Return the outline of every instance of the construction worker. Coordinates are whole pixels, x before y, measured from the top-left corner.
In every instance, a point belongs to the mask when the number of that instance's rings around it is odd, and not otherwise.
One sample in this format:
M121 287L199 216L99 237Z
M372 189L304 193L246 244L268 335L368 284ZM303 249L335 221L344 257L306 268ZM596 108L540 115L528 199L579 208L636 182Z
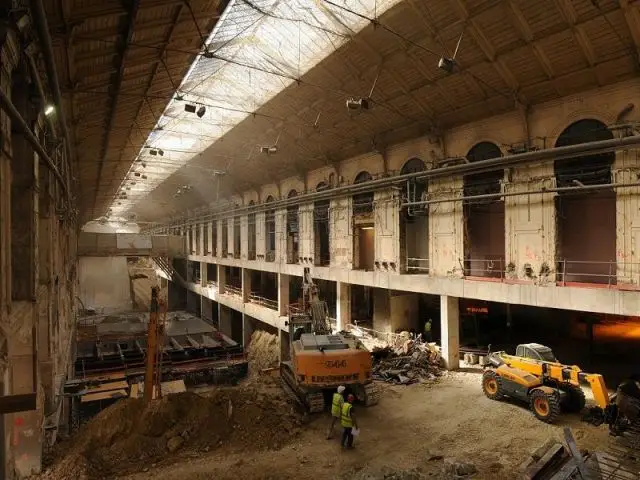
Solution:
M353 448L353 436L352 432L353 428L358 428L356 419L352 409L355 398L352 394L349 394L346 402L343 403L341 411L341 423L343 430L341 444L343 448Z
M431 342L432 340L431 330L432 328L432 321L430 317L425 323L423 333L423 341L427 342Z
M333 394L332 400L331 415L331 422L327 434L327 441L331 438L333 431L335 423L340 419L342 410L342 406L344 403L344 399L343 394L346 388L342 385L337 388L337 392Z

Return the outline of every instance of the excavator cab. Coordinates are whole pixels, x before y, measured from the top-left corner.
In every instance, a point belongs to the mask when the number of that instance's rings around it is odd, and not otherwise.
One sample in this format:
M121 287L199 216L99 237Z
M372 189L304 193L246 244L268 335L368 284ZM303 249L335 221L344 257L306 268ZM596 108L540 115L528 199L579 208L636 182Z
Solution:
M551 348L537 343L529 343L525 344L521 344L517 346L515 357L521 357L536 360L550 362L558 362Z

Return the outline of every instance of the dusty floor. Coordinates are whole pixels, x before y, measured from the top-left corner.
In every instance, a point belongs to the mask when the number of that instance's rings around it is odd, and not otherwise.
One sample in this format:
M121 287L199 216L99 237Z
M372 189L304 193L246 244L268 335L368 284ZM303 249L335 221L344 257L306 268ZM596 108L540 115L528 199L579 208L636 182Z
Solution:
M442 457L452 457L474 463L479 472L472 478L485 479L516 479L517 468L530 452L551 437L562 438L562 427L571 426L580 448L601 448L610 441L606 427L595 427L581 422L578 417L565 416L558 425L550 426L536 420L526 408L512 403L490 401L481 392L479 372L458 372L446 375L436 384L386 388L378 405L368 409L357 409L362 434L356 441L356 450L343 452L340 447L337 430L333 440L325 440L327 417L314 417L293 442L279 450L248 454L220 451L191 456L178 463L173 460L150 465L140 465L140 472L121 478L158 480L179 478L198 479L287 479L311 478L318 479L367 478L369 473L377 475L391 468L404 470L417 469L438 479L443 463Z

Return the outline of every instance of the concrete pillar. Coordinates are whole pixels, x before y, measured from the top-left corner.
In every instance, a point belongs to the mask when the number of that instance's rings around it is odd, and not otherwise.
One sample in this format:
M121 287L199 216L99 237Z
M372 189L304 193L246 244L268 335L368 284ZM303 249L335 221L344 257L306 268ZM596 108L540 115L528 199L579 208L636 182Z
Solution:
M280 315L284 316L288 315L289 295L289 275L278 273L278 310Z
M254 330L254 323L249 315L243 314L242 318L243 324L243 349L247 349L249 346L252 334Z
M443 295L440 297L441 311L441 334L442 356L444 360L445 366L449 370L455 370L459 368L459 298Z
M197 245L197 226L193 224L190 228L191 249L191 253L193 254L197 254L198 250Z
M208 222L206 226L207 230L207 255L212 256L213 256L214 246L216 241L217 240L213 238L213 226L212 222Z
M351 322L351 285L343 282L337 282L336 314L336 319L337 323L336 327L338 331L342 331L345 327L345 326Z
M208 278L208 274L207 263L205 262L200 262L200 270L201 284L202 288L207 286Z
M244 268L242 270L242 292L243 302L249 302L252 288L251 279L251 270Z
M218 304L219 312L219 331L225 335L231 338L232 336L232 327L231 323L232 319L231 310L227 307L221 304Z
M199 248L198 255L199 255L203 256L207 254L207 246L205 240L205 223L198 225L199 231Z
M218 264L217 267L218 276L217 274L218 293L221 294L225 293L226 283L226 267L223 265Z

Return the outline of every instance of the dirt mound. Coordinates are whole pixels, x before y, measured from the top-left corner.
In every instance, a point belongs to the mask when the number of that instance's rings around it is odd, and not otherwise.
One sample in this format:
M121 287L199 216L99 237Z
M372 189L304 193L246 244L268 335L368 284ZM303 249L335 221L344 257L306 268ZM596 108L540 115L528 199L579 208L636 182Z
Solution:
M300 419L283 396L248 386L243 388L229 388L217 390L206 396L188 392L166 396L146 407L142 399L125 399L103 411L84 426L70 442L65 453L43 477L52 480L72 478L99 478L123 472L137 464L167 459L175 452L180 455L226 448L232 451L279 449L299 433Z
M251 375L256 375L265 369L277 367L279 362L279 352L280 346L278 340L278 336L262 330L257 330L252 334L248 350L249 371Z

